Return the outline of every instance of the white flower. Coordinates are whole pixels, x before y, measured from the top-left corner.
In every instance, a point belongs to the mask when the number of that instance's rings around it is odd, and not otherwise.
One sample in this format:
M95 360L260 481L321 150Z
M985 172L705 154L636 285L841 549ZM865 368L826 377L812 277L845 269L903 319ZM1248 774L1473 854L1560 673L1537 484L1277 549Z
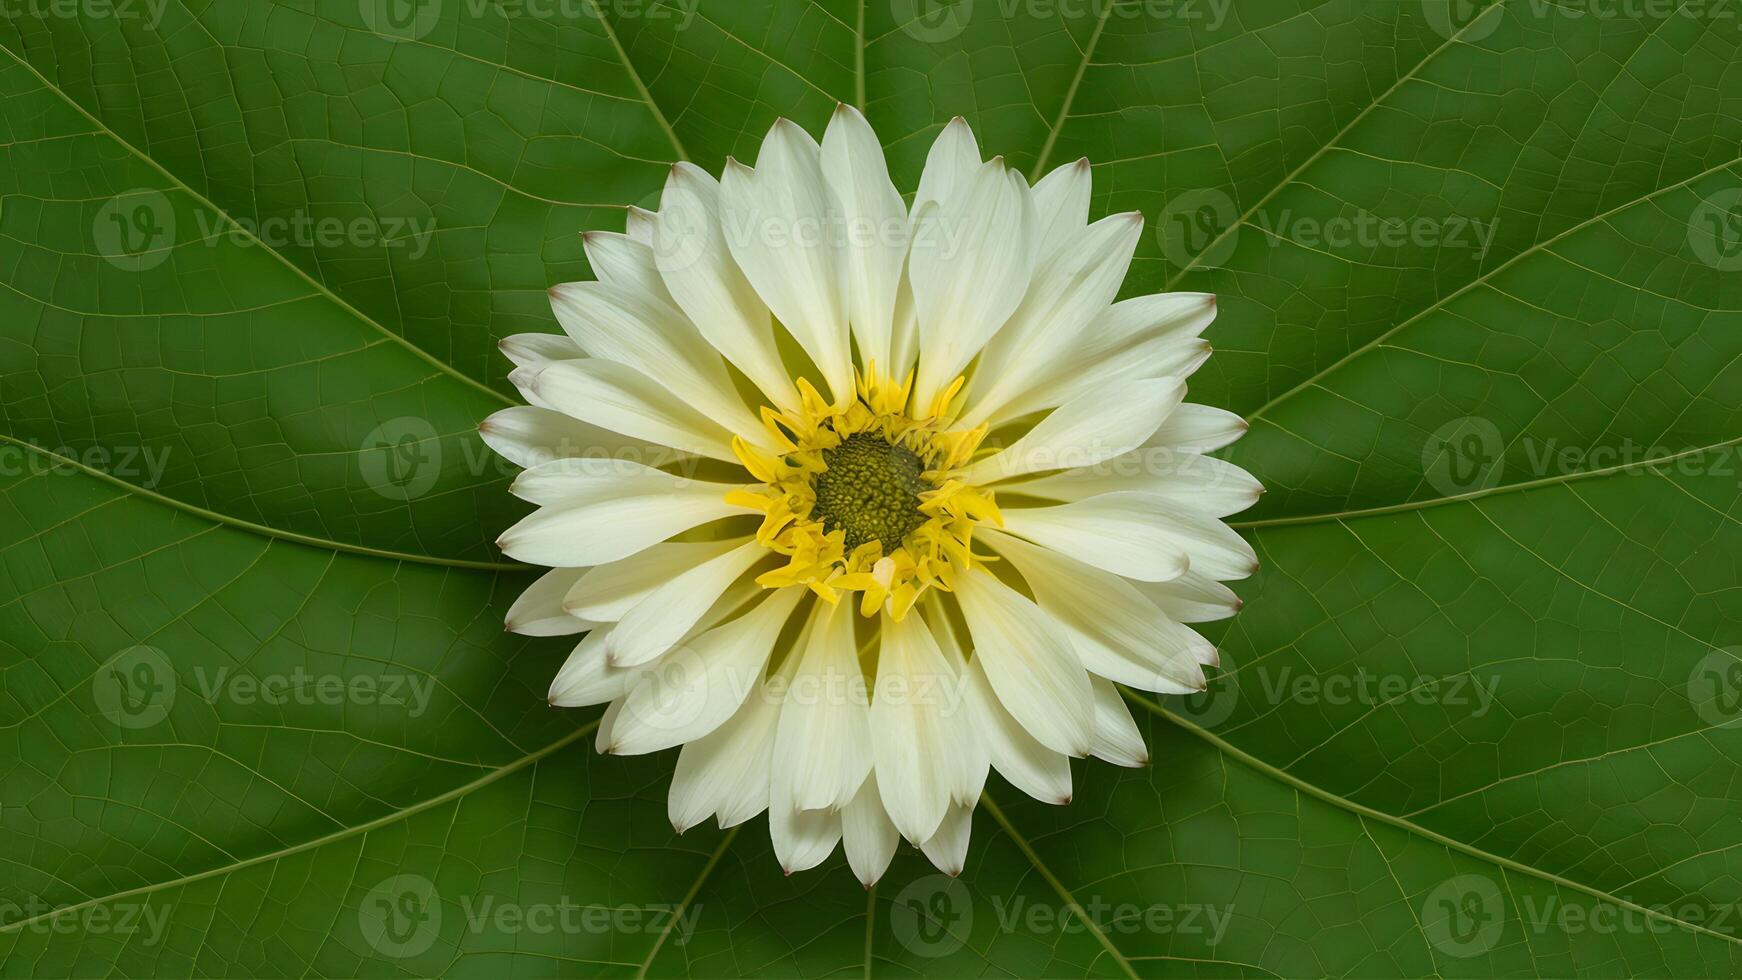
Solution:
M681 745L669 810L680 832L712 816L728 827L768 810L775 852L787 872L816 866L842 842L853 870L867 885L881 876L902 836L949 874L963 867L971 817L990 768L1043 802L1069 802L1072 756L1142 766L1149 755L1114 683L1167 694L1201 690L1216 650L1183 624L1229 617L1240 602L1222 583L1255 570L1254 551L1220 519L1251 505L1262 489L1244 470L1207 456L1245 431L1237 416L1183 402L1184 380L1209 354L1199 336L1216 311L1208 294L1161 294L1113 302L1141 233L1141 216L1123 213L1089 223L1089 162L1063 165L1031 188L998 157L983 162L969 126L955 119L933 145L911 210L891 183L877 137L859 112L842 105L819 143L784 119L765 138L754 170L729 160L721 181L686 163L673 167L657 213L630 208L626 234L588 233L584 246L600 281L559 285L550 294L565 336L520 335L503 343L528 406L499 412L482 427L490 446L525 469L512 490L538 508L500 538L509 557L552 568L509 611L508 628L531 635L585 634L550 688L554 706L608 704L597 739L603 751L635 755Z

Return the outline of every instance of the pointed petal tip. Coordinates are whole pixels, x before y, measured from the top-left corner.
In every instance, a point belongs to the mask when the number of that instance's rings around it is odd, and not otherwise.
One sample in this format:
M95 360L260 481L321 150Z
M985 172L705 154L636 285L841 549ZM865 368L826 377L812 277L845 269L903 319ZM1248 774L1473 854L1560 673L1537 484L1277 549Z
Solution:
M1065 794L1057 801L1057 805L1065 806L1070 804L1074 797L1070 794Z

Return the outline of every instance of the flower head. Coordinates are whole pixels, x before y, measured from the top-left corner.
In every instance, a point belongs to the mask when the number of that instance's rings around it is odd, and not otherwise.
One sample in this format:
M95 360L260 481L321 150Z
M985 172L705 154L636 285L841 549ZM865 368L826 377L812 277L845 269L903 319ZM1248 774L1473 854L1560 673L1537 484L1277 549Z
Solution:
M1224 584L1256 569L1253 550L1221 520L1251 504L1262 490L1245 471L1206 455L1245 431L1237 416L1184 402L1185 380L1210 353L1198 336L1216 313L1213 296L1166 293L1113 302L1143 229L1135 213L1088 222L1091 182L1087 160L1062 166L1031 187L999 158L984 161L965 121L953 120L934 143L910 207L891 183L878 139L860 113L842 105L820 143L785 119L768 133L753 169L729 160L720 181L688 163L673 167L656 213L630 208L626 234L588 233L584 246L599 280L555 286L551 303L565 334L512 336L503 345L528 406L501 411L482 426L487 443L525 469L512 490L538 508L499 540L509 557L551 568L509 610L508 628L532 635L586 634L555 677L549 700L562 707L609 703L597 733L601 750L634 755L682 745L669 804L680 832L712 816L728 827L767 811L776 854L788 872L817 865L841 843L861 881L875 881L904 837L949 874L962 869L971 818L990 768L1041 801L1069 802L1072 756L1142 766L1149 754L1114 684L1165 693L1200 691L1216 650L1184 624L1231 616L1240 602Z

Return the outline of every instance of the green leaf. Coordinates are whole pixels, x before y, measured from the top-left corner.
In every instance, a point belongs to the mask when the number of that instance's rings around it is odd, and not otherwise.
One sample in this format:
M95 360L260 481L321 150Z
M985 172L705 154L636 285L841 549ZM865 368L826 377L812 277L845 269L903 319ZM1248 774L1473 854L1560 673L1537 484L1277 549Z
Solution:
M1742 12L1734 0L1634 4L1157 0L1143 2L852 0L293 0L10 4L0 26L0 904L0 976L826 975L1735 975L1742 967L1736 884L1742 844L1742 488ZM1271 490L1240 523L1264 561L1238 617L1211 630L1224 662L1205 696L1132 701L1156 760L1142 771L1082 764L1070 807L1042 806L995 780L977 817L967 871L953 883L909 851L868 894L841 861L783 879L762 822L673 836L663 811L673 754L619 760L592 752L593 714L549 710L542 694L569 644L502 633L502 613L532 577L489 545L521 513L475 424L512 398L497 340L552 325L543 290L589 274L576 232L621 227L624 206L652 204L670 161L748 158L780 115L819 133L837 100L864 105L909 192L934 134L964 114L984 146L1035 175L1084 154L1096 163L1095 213L1142 210L1151 226L1125 290L1216 291L1215 355L1193 380L1192 398L1246 414L1253 431L1227 453Z

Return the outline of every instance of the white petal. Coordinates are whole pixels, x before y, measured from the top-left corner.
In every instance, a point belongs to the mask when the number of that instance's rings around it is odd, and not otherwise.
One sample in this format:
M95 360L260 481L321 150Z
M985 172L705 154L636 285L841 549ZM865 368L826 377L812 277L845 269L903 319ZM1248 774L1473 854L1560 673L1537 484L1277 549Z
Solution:
M654 545L629 557L593 568L580 578L565 597L564 604L571 614L602 622L616 622L661 585L685 570L724 554L741 545L746 537L705 542L666 542Z
M953 673L952 703L960 701L961 709L952 713L956 726L956 740L942 759L947 783L951 788L951 798L955 803L971 807L976 805L983 791L990 764L986 740L981 731L980 714L971 692L973 680L967 661L944 609L941 593L933 591L927 602L926 621L936 643Z
M671 296L709 343L742 371L777 407L788 408L797 405L796 393L779 356L767 306L732 257L722 222L719 184L710 175L690 163L675 164L664 188L653 236L656 264Z
M982 485L1037 471L1091 467L1143 445L1184 397L1184 385L1172 377L1126 381L1080 397L1054 410L1009 447L968 467L959 477L970 485Z
M1162 498L1132 493L1111 493L1060 505L1031 508L1007 508L1003 510L1004 528L1015 535L1116 574L1145 581L1168 581L1184 573L1191 562L1186 549L1178 539L1159 524L1168 517Z
M822 168L829 187L841 207L843 220L845 289L848 314L862 363L875 363L880 374L887 377L893 373L893 319L908 248L909 231L906 206L890 179L882 147L868 122L858 110L841 103L829 123L821 147Z
M1006 168L1000 157L981 165L968 187L941 202L927 202L916 208L909 271L917 311L921 350L913 397L924 412L1017 309L1034 271L1033 208L1028 189L1020 175Z
M540 577L515 600L505 617L505 626L508 631L524 635L537 636L568 635L592 628L594 624L585 619L569 614L563 606L563 598L576 581L590 569L583 567L573 568L554 568Z
M839 212L823 176L818 144L796 124L782 118L775 123L762 144L755 171L729 159L721 182L722 212L727 242L733 256L768 307L819 368L838 404L854 396L845 288L844 255L839 236Z
M930 148L914 201L915 213L926 202L944 202L969 186L981 165L981 158L975 138L966 120L957 115L948 123Z
M991 765L1013 786L1041 802L1060 805L1069 803L1072 797L1071 771L1068 757L1043 746L998 702L977 655L968 665L968 697L986 746Z
M713 488L722 495L734 489L730 484L705 484L630 460L594 457L569 457L550 460L523 471L510 486L510 491L523 500L543 506L563 506L645 494L655 494L683 491L700 485Z
M912 611L900 623L883 613L876 685L870 711L873 756L884 807L902 836L913 842L925 841L935 832L949 804L953 785L946 762L958 748L956 734L965 722L957 678L923 620Z
M595 456L636 461L652 466L664 466L694 458L671 448L630 438L570 417L553 410L532 406L516 406L496 412L480 424L479 431L485 443L495 452L519 466L529 468L553 459L581 456Z
M627 557L679 533L725 517L754 513L746 508L726 503L717 485L697 483L680 490L616 498L572 506L540 508L506 531L496 542L502 552L515 560L557 567L600 565Z
M1052 616L984 570L977 569L956 578L955 591L974 641L975 661L982 664L1000 702L1038 741L1057 752L1080 757L1088 755L1092 744L1092 694L1087 675L1064 629Z
M1211 646L1200 635L1171 620L1135 586L1124 579L1061 554L983 527L978 537L1012 563L1027 582L1041 608L1065 629L1082 664L1092 673L1144 690L1172 694L1186 694L1204 689L1201 648Z
M586 353L570 338L562 334L536 333L524 333L506 337L499 342L499 349L518 367L542 367L546 362L586 357Z
M642 754L689 742L712 732L738 711L749 692L761 685L764 668L781 630L805 590L795 587L775 591L743 616L700 634L661 661L658 668L639 680L629 692L622 717L616 727L612 752L620 754ZM612 636L620 635L624 627L619 627Z
M935 835L921 845L922 851L938 870L952 877L959 876L964 868L971 833L973 806L953 806L940 825Z
M769 808L770 770L774 734L779 714L777 700L765 690L759 689L752 693L729 719L707 735L685 744L679 757L669 795L668 812L673 825L680 834L717 813L722 829L736 825Z
M526 376L526 388L545 405L567 415L630 437L734 463L738 461L731 447L733 433L640 372L613 361L595 358L554 363Z
M605 753L611 736L611 732L620 713L622 704L621 700L616 700L608 704L600 719L595 731L595 751L601 754Z
M879 794L877 779L874 774L869 776L853 800L842 812L844 848L850 866L861 883L868 889L881 878L891 861L900 838L894 825L885 812Z
M1222 409L1188 403L1180 406L1149 441L1149 445L1170 447L1181 451L1208 453L1224 447L1237 440L1248 431L1249 425L1237 415Z
M1197 623L1217 621L1231 617L1242 607L1242 601L1231 589L1196 570L1188 570L1185 574L1174 580L1163 583L1134 583L1136 587L1176 622Z
M1083 229L1036 267L1031 282L1025 283L1026 292L1002 329L987 343L976 371L976 382L962 423L971 426L986 420L1012 417L1002 408L1049 375L1074 347L1080 346L1091 323L1109 308L1126 274L1144 223L1141 215L1133 212L1110 216Z
M583 246L589 262L598 280L624 292L645 298L658 307L665 317L682 316L659 274L653 249L645 242L637 241L630 235L588 230L582 234Z
M843 832L841 811L836 809L795 810L783 800L780 788L781 782L776 778L771 796L769 811L770 834L775 854L784 872L789 875L795 872L809 870L828 858L842 838Z
M854 639L854 604L845 600L838 604L816 603L806 644L791 655L799 658L783 703L775 747L774 778L789 787L789 795L796 810L838 809L849 803L871 768L871 752L868 697Z
M1139 492L1160 495L1185 507L1219 518L1240 512L1255 503L1263 492L1263 486L1243 468L1219 459L1157 446L1147 446L1084 468L1057 473L1004 488L1013 493L1071 502L1110 492Z
M1028 359L1017 349L1022 378L1004 379L995 401L981 394L974 412L995 425L1074 399L1125 379L1170 376L1186 378L1198 369L1210 355L1210 345L1197 335L1215 316L1215 298L1209 294L1173 293L1139 297L1111 305L1079 333L1071 347L1048 358Z
M1111 681L1095 677L1095 738L1093 754L1097 758L1123 767L1142 767L1149 762L1148 749L1127 705Z
M606 282L578 282L559 285L550 290L552 308L565 331L592 356L626 365L660 384L707 417L735 433L755 440L765 431L734 388L723 361L682 314L664 303ZM626 247L646 248L630 242Z
M632 239L650 247L655 246L655 238L659 217L656 212L632 205L626 208L625 233Z
M616 666L629 666L646 662L664 653L682 638L717 599L754 564L770 552L764 545L752 539L733 550L684 571L652 591L620 619L607 649L608 658Z
M1113 497L1132 497L1151 501L1152 519L1160 532L1165 534L1190 556L1190 567L1218 581L1243 579L1255 572L1259 564L1253 548L1246 540L1220 520L1167 499L1146 494L1114 493L1088 499L1103 500Z
M556 707L579 707L607 702L621 697L628 689L630 684L642 671L638 669L619 669L610 667L605 660L604 649L612 626L606 624L590 632L572 651L553 679L548 695L549 703Z
M1087 226L1092 188L1092 174L1089 160L1085 157L1058 167L1035 184L1032 191L1037 221L1038 259L1043 261L1066 244Z

